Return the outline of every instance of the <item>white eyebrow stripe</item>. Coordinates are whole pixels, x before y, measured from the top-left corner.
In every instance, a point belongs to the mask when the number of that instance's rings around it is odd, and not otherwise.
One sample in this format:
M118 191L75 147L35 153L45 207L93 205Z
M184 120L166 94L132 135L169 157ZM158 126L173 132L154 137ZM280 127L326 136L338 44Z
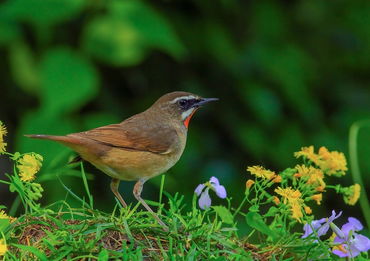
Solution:
M190 96L184 96L175 98L175 99L170 102L171 104L175 103L179 100L184 99L189 99L187 100L193 99L197 98L196 97L192 95L188 95Z

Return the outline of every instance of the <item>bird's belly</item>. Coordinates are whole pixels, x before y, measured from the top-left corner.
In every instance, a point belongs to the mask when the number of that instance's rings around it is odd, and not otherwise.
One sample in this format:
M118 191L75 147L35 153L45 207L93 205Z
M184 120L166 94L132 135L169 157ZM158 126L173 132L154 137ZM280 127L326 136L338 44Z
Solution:
M137 180L143 178L150 178L162 174L172 167L179 159L182 153L168 154L164 155L147 152L135 151L128 151L116 148L113 148L102 156L98 162L94 162L96 167L111 177L121 180L128 180L126 181Z

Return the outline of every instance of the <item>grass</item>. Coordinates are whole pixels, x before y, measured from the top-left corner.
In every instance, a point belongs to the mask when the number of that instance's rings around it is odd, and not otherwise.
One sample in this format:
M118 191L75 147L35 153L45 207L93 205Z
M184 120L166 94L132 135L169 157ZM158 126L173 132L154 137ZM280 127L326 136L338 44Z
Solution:
M300 255L304 258L306 250L301 250L292 244L292 238L283 238L272 246L268 244L257 246L249 243L249 237L242 238L238 237L237 223L226 224L222 219L212 208L205 211L201 210L197 207L197 199L194 195L191 211L186 211L186 207L183 203L183 197L178 194L172 196L164 191L165 176L162 177L159 202L147 201L150 205L158 207L157 212L161 218L170 228L170 232L166 233L156 222L149 212L141 210L139 203L125 208L120 208L118 202L112 213L105 213L93 208L93 198L90 192L83 166L81 170L82 178L88 201L74 193L60 180L62 186L67 191L67 196L71 196L82 204L80 208L73 208L69 205L67 200L62 200L20 216L3 232L9 236L7 241L9 248L4 260L33 260L37 258L41 260L106 260L110 259L131 260L247 260L287 260L296 259ZM167 198L168 209L161 202Z
M255 255L263 260L266 253L254 246L239 239L236 234L236 229L232 226L225 227L222 221L208 211L198 210L195 206L191 212L184 213L183 197L177 194L173 197L167 194L169 201L169 209L164 209L161 204L157 213L162 212L161 218L169 225L171 232L166 234L147 211L138 211L139 204L124 209L117 206L112 213L105 213L92 208L85 202L81 208L71 208L66 201L60 201L30 214L24 215L18 218L15 225L11 228L11 242L17 242L10 245L10 250L7 258L11 260L30 259L37 257L41 260L79 260L83 259L90 260L108 260L108 258L122 258L126 260L142 260L142 258L159 259L177 259L191 260L208 259L214 257L225 257L243 260ZM197 199L194 197L194 206Z
M80 171L68 168L71 175L80 177L87 196L81 196L72 191L55 173L47 173L37 179L41 182L52 179L60 183L67 193L65 199L43 207L38 202L44 192L41 184L35 182L36 174L41 167L42 157L36 153L14 154L4 151L0 153L14 162L13 173L5 174L8 180L0 180L18 195L9 211L10 215L21 212L25 213L13 219L4 212L5 206L0 205L0 260L151 260L285 260L341 260L332 251L355 245L353 238L360 234L357 230L351 232L345 242L336 243L330 235L320 235L311 222L323 217L315 217L310 206L321 204L322 196L327 190L334 190L348 205L353 205L359 200L361 187L358 183L348 187L338 184L329 184L334 179L326 179L327 175L339 178L346 174L347 164L343 153L335 151L331 152L322 146L317 153L311 145L294 154L303 163L279 172L270 171L260 166L248 167L251 179L246 182L244 199L237 205L227 197L225 206L211 206L203 210L198 207L198 196L194 194L191 206L186 206L183 196L177 193L172 195L165 191L165 175L161 178L159 201L145 201L155 208L159 217L170 229L166 233L149 212L143 210L139 203L122 208L118 201L111 213L103 212L94 207L94 199L89 189L87 176L81 162ZM212 178L202 186L202 196L213 190L219 197L224 198L222 191ZM368 260L369 254L365 251L345 260ZM351 131L351 151L356 150L357 129ZM308 237L302 239L303 225L309 226L313 231ZM249 226L249 235L240 236L239 226ZM354 168L355 181L362 184L359 169ZM335 233L335 225L333 220L329 225ZM368 209L368 204L361 204L363 210ZM62 173L64 168L56 171Z

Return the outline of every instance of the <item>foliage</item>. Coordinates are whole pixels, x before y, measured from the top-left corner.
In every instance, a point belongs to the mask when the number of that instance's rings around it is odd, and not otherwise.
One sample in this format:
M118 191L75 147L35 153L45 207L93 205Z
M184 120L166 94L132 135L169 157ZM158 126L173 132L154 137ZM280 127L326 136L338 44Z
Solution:
M307 260L335 260L340 256L349 256L353 261L368 257L367 251L370 247L370 240L357 232L364 227L356 218L349 218L349 222L340 229L332 222L342 214L334 213L331 217L313 221L314 213L308 205L313 201L320 204L326 189L333 189L344 195L346 203L356 203L359 197L355 190L331 185L326 180L326 176L344 176L346 168L346 159L342 153L321 148L315 153L313 147L307 147L294 154L298 158L303 158L304 163L277 173L259 166L248 167L248 171L256 178L247 180L243 201L234 208L234 203L227 195L226 189L215 176L197 187L193 196L191 210L187 211L184 197L177 193L173 196L163 190L165 179L163 175L159 202L147 201L158 208L157 212L169 227L171 232L165 232L149 212L139 210L139 203L121 209L118 203L109 214L92 207L94 200L90 192L82 162L80 173L87 200L74 192L58 177L60 184L66 191L65 199L57 201L50 205L42 206L38 202L42 196L43 190L40 184L35 182L41 165L42 157L36 153L21 154L17 152L13 154L4 150L0 153L7 156L14 162L13 172L7 175L9 181L0 180L0 182L8 185L10 191L18 193L18 198L9 212L15 213L19 200L23 203L24 213L15 218L0 209L0 255L6 260L24 260L37 258L41 260L66 260L89 259L108 260L112 258L121 258L125 260L140 260L144 258L184 260ZM227 206L219 205L211 206L210 198L205 205L202 198L210 189L214 190L219 197L228 199ZM237 216L245 217L244 221L250 228L249 236L241 236ZM325 239L321 238L331 226L335 236ZM5 127L1 124L0 142L4 144ZM77 200L79 207L71 207L71 199ZM169 203L162 202L163 194L167 197ZM367 243L359 243L356 238ZM298 231L305 231L304 236Z
M22 135L36 133L65 134L117 122L147 108L156 98L169 91L180 90L191 91L201 95L220 98L218 105L197 115L190 129L187 149L183 158L168 177L172 192L179 191L190 197L189 192L199 181L213 175L224 178L223 183L236 188L242 181L237 168L243 162L259 162L276 169L281 169L294 162L289 153L306 144L321 145L346 152L346 138L349 125L357 120L370 118L369 100L370 96L368 71L370 51L368 28L370 5L367 1L314 2L307 0L286 3L273 1L191 1L182 2L119 0L96 1L80 0L7 0L0 3L0 68L2 105L0 111L0 118L6 121L14 136L8 145L20 151L34 151L44 156L44 173L60 169L67 156L59 145L25 139ZM370 152L368 131L362 131L359 137L364 145L359 146L361 167L366 171L370 171L370 162L365 159ZM46 200L62 197L56 186ZM194 169L198 170L198 179L188 179L187 175ZM1 197L10 198L10 194L1 191ZM231 196L241 199L234 188ZM55 161L57 156L63 158L57 167ZM364 175L365 185L370 184L368 175ZM96 199L96 203L105 206L105 202ZM158 179L151 183L158 188ZM106 179L96 176L102 183ZM179 185L177 179L186 181ZM10 166L2 162L2 168Z

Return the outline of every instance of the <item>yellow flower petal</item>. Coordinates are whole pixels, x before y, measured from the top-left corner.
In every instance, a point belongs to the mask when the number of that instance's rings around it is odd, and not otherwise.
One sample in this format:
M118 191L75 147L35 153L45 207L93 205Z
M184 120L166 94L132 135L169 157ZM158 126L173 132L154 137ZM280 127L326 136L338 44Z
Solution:
M277 205L281 204L280 203L280 199L278 197L274 196L273 199L274 203Z
M303 217L302 208L303 203L303 199L301 199L301 193L299 190L295 190L290 187L284 189L280 187L274 190L277 194L281 195L284 199L283 203L289 205L290 209L292 213L292 218L296 219L299 222L301 222L301 218Z
M336 151L329 152L326 147L321 147L319 150L320 161L319 166L327 175L344 175L347 170L348 170L347 165L346 159L343 153Z
M276 175L276 176L272 181L275 183L280 183L282 181L282 177L280 175Z
M10 221L11 222L17 221L16 220L16 218L12 217L7 215L4 210L0 210L0 219L9 219Z
M302 201L294 200L295 201L291 201L289 205L290 205L292 214L292 218L296 219L297 221L301 222L301 219L303 216L301 202L302 204L303 200Z
M19 160L18 158L17 167L19 171L19 175L22 181L27 182L31 181L35 179L35 175L40 169L42 164L41 163L43 159L41 155L34 153L24 154Z
M314 153L314 146L310 146L308 147L302 147L300 151L294 153L294 156L297 158L302 157L307 159L311 161L316 164L319 160L319 156L318 155Z
M7 132L5 125L0 121L0 154L6 151L7 142L6 144L4 141L4 136L6 136Z
M7 135L7 131L5 126L0 120L0 137L6 136Z
M306 179L307 184L311 185L315 188L318 187L322 187L319 189L323 190L324 189L326 185L324 181L324 175L323 171L312 166L306 167L308 166L302 165L298 165L294 168L297 170L297 174L294 176Z
M349 205L355 205L358 200L360 197L361 190L361 186L359 184L355 184L351 186L344 192L344 194L343 195L345 203Z
M3 239L0 239L0 256L6 255L5 254L7 251L7 246Z
M317 205L320 205L322 200L322 193L318 193L320 194L313 194L315 195L311 196L311 199L316 201Z
M272 171L268 170L261 166L251 166L247 168L247 172L248 170L251 174L256 176L257 177L265 179L272 179L276 177L276 174Z
M310 207L306 206L304 206L305 213L309 215L312 214L312 209Z

